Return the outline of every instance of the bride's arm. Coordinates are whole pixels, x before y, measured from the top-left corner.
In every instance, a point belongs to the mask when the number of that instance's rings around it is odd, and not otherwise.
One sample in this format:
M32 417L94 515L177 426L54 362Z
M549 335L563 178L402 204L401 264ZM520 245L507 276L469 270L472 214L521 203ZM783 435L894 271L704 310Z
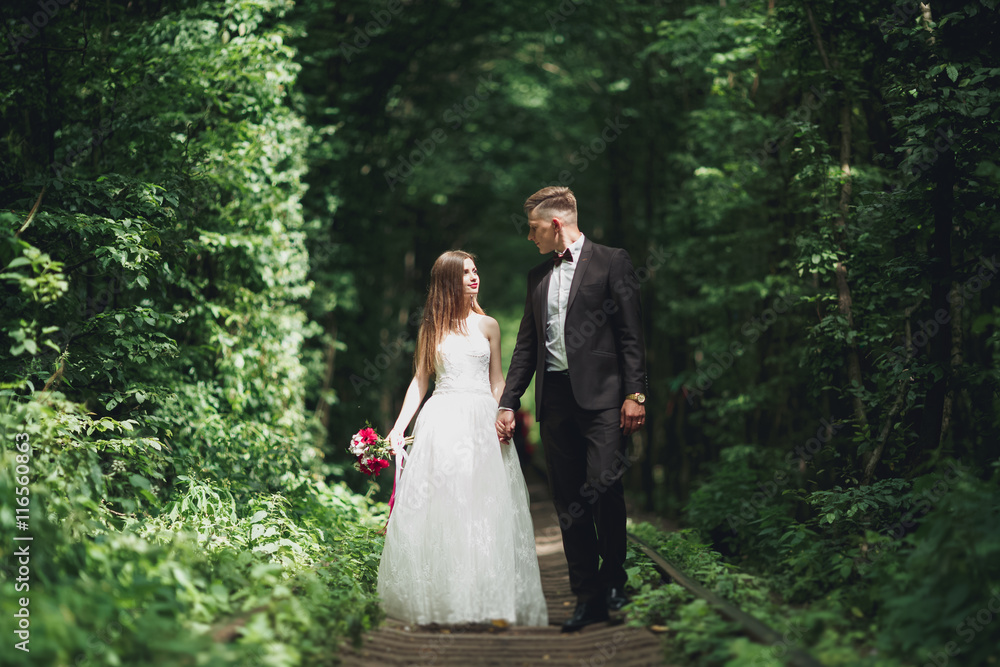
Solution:
M485 317L481 323L482 330L490 342L490 355L489 378L492 394L499 405L505 386L501 362L501 336L498 322L493 317Z
M389 441L395 445L397 441L401 441L404 437L406 429L419 407L427 390L429 378L424 369L419 369L415 374L406 392L401 410L393 427L388 436Z

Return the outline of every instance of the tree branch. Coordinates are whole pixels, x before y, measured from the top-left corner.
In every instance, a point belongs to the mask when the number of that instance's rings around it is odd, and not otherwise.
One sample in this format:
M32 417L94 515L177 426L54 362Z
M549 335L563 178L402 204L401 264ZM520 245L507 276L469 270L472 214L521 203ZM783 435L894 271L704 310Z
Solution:
M15 238L17 238L25 231L32 221L36 213L39 208L48 185L44 185L38 197L27 218L19 230L15 234Z
M805 6L808 18L817 48L825 68L829 71L833 71L824 47L820 33L809 3L805 3Z
M869 485L884 451L893 420L903 406L909 383L906 378L899 380L899 388L893 404L886 415L881 428L876 448L863 459L863 485ZM905 338L903 367L907 366L913 355L912 332L910 317L922 301L922 299L905 310Z

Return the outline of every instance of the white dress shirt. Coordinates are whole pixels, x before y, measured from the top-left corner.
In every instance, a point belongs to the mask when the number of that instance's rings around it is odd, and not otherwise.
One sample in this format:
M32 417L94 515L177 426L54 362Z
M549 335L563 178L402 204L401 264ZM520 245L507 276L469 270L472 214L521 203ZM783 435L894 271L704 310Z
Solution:
M545 332L546 359L545 368L549 371L568 371L568 361L565 340L565 321L571 285L578 265L584 242L584 235L581 234L579 238L567 248L572 256L572 261L563 261L553 268L548 288L547 301L547 316Z

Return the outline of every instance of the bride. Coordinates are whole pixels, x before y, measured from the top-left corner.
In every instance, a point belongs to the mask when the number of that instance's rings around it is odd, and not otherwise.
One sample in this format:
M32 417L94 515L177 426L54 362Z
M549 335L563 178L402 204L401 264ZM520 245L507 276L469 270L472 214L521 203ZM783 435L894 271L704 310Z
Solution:
M405 429L420 406L431 376L435 376L435 390L418 415L413 432L414 437L397 490L378 573L378 593L388 616L416 624L447 624L501 621L521 625L548 625L547 609L541 586L526 487L513 446L499 442L495 427L497 408L504 386L500 357L500 330L496 320L485 315L478 303L480 280L472 255L458 250L443 253L435 262L415 355L415 373L389 438L394 447L402 447Z

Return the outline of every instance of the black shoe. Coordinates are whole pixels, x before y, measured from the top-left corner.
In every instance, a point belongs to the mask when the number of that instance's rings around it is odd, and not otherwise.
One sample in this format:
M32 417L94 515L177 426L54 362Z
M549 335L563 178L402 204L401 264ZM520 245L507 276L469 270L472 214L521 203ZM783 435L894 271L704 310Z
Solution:
M605 601L599 598L595 598L585 602L579 602L576 607L573 616L562 625L562 632L574 632L579 630L588 625L606 621L609 619L608 610Z
M617 611L619 610L630 602L629 598L625 594L623 588L619 587L612 587L608 589L606 602L609 609L613 611Z

